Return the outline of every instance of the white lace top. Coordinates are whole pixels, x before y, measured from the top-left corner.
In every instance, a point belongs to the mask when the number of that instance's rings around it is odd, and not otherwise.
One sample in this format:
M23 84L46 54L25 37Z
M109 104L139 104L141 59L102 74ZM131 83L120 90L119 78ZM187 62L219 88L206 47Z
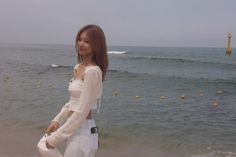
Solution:
M102 73L99 67L97 66L90 66L86 67L85 72L85 78L87 80L77 79L75 70L76 71L79 65L78 63L74 68L74 76L69 83L68 91L70 92L70 99L67 105L69 105L69 110L79 112L80 114L82 106L85 105L87 104L85 103L92 103L91 109L94 110L98 108L100 104L100 101L102 93ZM92 88L92 90L91 91L87 88ZM83 83L87 81L87 84ZM82 97L81 94L81 93L83 93ZM85 102L85 101L89 101L90 102Z

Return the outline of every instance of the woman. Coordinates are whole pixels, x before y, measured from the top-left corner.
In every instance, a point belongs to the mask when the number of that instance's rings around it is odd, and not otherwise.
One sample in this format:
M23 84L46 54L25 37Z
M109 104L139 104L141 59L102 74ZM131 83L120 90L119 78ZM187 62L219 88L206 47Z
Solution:
M104 33L100 27L96 25L87 25L80 30L77 35L75 44L78 55L78 60L79 64L75 65L74 70L74 76L70 81L68 89L70 93L70 101L64 105L58 114L51 122L51 123L47 129L45 134L38 143L38 148L42 156L43 157L94 157L95 153L98 148L98 129L96 126L95 122L92 118L91 110L99 109L102 92L102 82L104 79L108 65L106 41ZM67 140L67 145L63 156L56 147L65 140Z

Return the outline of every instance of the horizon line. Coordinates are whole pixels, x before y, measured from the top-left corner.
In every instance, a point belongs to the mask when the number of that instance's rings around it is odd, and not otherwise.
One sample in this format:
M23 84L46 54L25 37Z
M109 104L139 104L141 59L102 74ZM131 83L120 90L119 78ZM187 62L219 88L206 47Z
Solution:
M166 46L162 45L164 46L158 45L126 45L114 44L110 44L112 45L107 45L107 47L117 47L115 46L120 47L164 47L168 48L166 47L181 48L223 48L227 49L227 46L224 47L220 46L202 46L198 45L200 46L186 45L187 46L179 45L174 45ZM69 44L55 43L34 43L18 42L0 42L0 44L18 45L48 45L63 46L63 45L66 46L74 46L73 44ZM230 48L235 49L236 47L232 47Z

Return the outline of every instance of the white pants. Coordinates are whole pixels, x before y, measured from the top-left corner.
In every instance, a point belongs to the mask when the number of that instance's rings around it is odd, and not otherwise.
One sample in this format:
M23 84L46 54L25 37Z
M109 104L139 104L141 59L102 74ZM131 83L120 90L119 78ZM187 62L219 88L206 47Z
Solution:
M75 133L74 135L69 138L68 137L67 144L64 154L64 157L94 157L96 152L98 148L98 133L95 133L91 134L91 128L96 126L95 121L91 119L87 119ZM45 144L47 135L44 135L39 141L37 145L40 153L41 155L41 157L63 157L62 153L56 148L52 149L48 149Z

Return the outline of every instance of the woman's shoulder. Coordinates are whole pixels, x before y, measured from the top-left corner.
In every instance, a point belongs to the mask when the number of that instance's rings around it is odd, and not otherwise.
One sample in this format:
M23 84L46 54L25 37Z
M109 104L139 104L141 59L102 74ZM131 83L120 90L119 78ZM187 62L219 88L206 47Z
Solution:
M94 65L90 66L88 66L85 68L85 72L92 73L101 73L101 69L98 67L100 66Z
M101 78L102 76L102 72L99 67L100 66L87 66L85 70L85 75L93 77Z
M100 70L101 71L100 67L97 65L88 65L90 66L86 66L85 69L85 70L89 69L87 70L93 69L94 70L98 70L99 71ZM81 64L82 63L77 63L74 67L74 69L78 69Z
M102 74L102 72L99 66L97 65L88 65L90 66L86 66L84 72L84 74ZM82 63L79 63L75 65L74 68L76 71L78 69L81 64Z

